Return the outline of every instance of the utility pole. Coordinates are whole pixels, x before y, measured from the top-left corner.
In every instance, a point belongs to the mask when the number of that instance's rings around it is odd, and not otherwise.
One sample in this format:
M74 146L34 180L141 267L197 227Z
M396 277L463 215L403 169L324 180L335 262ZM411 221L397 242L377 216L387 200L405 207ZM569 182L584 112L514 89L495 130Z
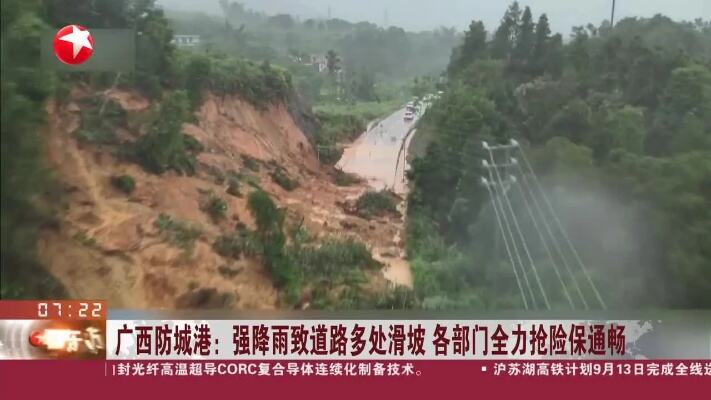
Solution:
M614 27L614 20L616 4L616 0L613 0L612 3L612 9L611 13L610 26L611 28Z

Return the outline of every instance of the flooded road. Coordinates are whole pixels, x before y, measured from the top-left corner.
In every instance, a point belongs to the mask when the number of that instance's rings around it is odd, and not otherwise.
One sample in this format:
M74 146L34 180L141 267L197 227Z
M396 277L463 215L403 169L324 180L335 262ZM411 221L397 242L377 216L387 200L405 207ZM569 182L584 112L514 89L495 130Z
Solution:
M342 157L336 166L346 172L358 175L366 180L372 188L377 190L388 189L401 196L404 200L397 206L403 217L398 226L398 232L393 239L393 243L398 247L380 247L372 249L374 258L387 266L383 271L385 278L396 285L412 287L412 277L409 265L405 258L404 245L402 241L404 234L404 220L406 213L406 198L408 189L405 174L408 167L406 161L406 149L414 133L413 128L418 116L409 122L404 120L406 110L402 108L380 121L375 123L354 142L349 146L345 148Z
M403 120L406 112L404 108L395 112L379 122L375 123L352 144L344 149L342 157L336 166L346 172L355 174L367 179L370 186L377 190L387 188L402 196L407 193L407 187L404 177L404 172L406 168L405 162L406 138L410 129L414 127L415 120L409 121Z

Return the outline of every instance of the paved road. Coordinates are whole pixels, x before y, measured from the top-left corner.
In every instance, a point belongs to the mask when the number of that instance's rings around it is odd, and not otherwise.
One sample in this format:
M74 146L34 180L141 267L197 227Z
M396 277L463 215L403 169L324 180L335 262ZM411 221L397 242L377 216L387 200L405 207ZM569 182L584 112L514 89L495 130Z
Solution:
M407 168L406 161L406 149L413 134L407 135L413 127L417 117L411 121L404 121L405 107L395 112L380 122L375 123L352 144L345 149L341 159L336 166L344 171L358 175L368 180L369 185L377 190L387 188L402 196L406 197L408 187L404 175ZM396 249L386 247L373 249L374 257L388 266L383 271L386 279L394 284L412 287L412 275L402 247L402 238L404 227L404 215L406 215L406 201L400 203L399 209L403 216L403 220L398 224L399 229L392 242L398 246ZM395 249L396 256L383 256L383 252L392 253Z
M403 108L394 112L379 123L375 123L369 130L365 132L352 144L345 148L341 159L336 166L344 171L358 175L366 179L372 187L378 190L388 188L399 194L405 194L408 190L404 179L405 163L405 149L401 152L408 132L413 126L416 120L404 121L405 109Z

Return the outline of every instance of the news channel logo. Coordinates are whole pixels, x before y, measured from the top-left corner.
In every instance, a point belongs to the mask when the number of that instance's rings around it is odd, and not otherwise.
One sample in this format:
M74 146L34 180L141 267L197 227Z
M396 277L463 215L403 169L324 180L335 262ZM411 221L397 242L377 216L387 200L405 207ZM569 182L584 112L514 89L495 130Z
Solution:
M112 72L129 72L134 70L137 51L149 52L151 44L149 38L144 38L142 34L132 29L108 29L90 28L76 24L71 24L56 30L47 31L42 35L40 60L44 67L61 72L79 72L83 71Z
M1 320L0 325L0 359L20 359L24 360L39 359L106 359L106 325L104 321L63 321L41 320Z

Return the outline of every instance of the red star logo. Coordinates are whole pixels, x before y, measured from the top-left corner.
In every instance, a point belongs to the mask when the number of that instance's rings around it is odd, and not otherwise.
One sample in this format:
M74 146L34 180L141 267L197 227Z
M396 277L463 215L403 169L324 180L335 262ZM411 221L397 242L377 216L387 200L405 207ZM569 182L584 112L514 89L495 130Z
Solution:
M93 38L87 29L78 25L69 25L60 29L56 34L54 38L54 50L55 54L60 61L66 64L73 65L78 65L83 63L89 59L93 54L94 46Z

